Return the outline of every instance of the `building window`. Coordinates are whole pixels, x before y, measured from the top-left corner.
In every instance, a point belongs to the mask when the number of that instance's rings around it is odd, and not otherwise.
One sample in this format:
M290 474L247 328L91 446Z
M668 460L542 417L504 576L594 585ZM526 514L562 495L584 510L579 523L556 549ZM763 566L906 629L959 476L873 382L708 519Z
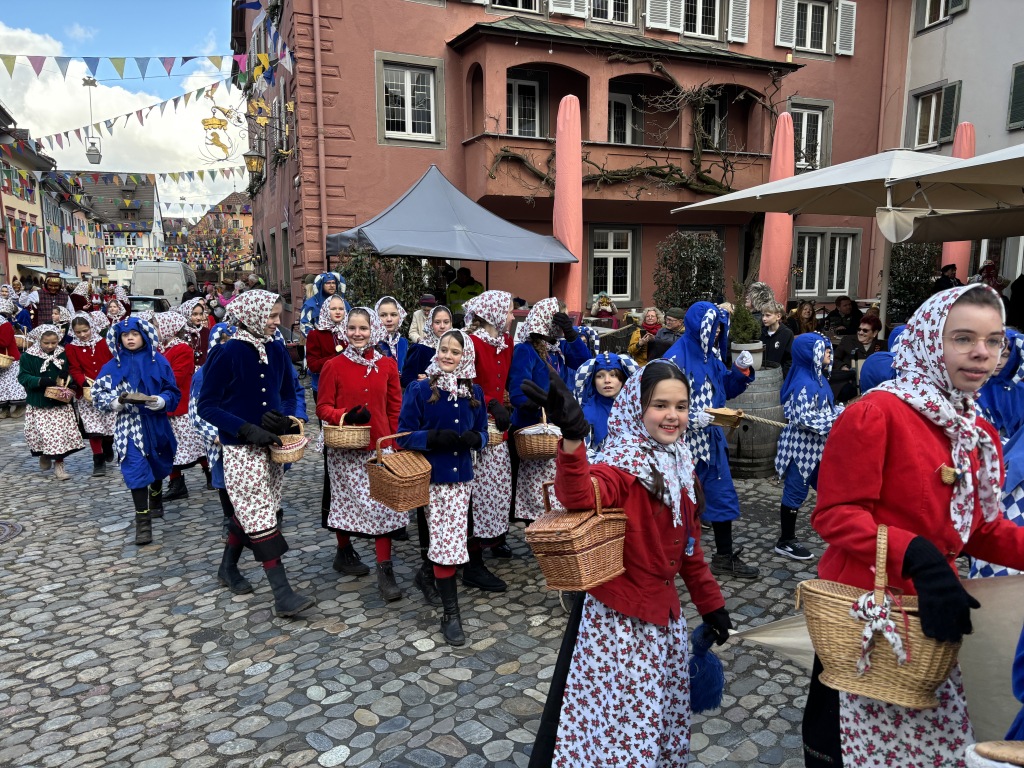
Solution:
M540 123L540 83L532 80L509 79L507 83L506 124L506 134L528 137L539 137Z
M138 235L135 233L125 233L125 245L128 246L134 247L138 245Z
M849 292L850 267L853 242L853 236L848 234L836 234L829 237L829 257L826 276L826 288L829 295L841 295Z
M937 143L938 129L938 121L942 95L940 91L924 94L917 98L915 147L919 147Z
M389 65L384 67L385 134L389 137L433 140L435 136L434 113L434 74L431 70Z
M799 230L795 231L793 281L793 293L795 297L815 297L823 299L855 293L860 235L860 230Z
M945 20L949 16L948 11L947 0L921 0L925 6L924 16L925 26L929 26Z
M1012 68L1007 127L1009 131L1024 128L1024 62L1014 64Z
M606 291L614 301L627 302L635 300L634 287L638 282L635 275L637 256L636 230L625 229L595 229L592 236L591 278L592 296Z
M632 24L632 0L592 0L591 14L593 19L596 20L620 23Z
M718 39L718 7L720 0L685 0L683 18L683 31L685 35Z
M608 142L616 144L643 144L642 114L635 104L631 94L609 93L608 131Z
M538 11L537 4L539 0L492 0L492 5L496 7L508 8L527 11Z
M832 118L835 106L831 100L808 99L792 99L788 109L793 121L795 153L795 165L798 170L812 170L830 165L831 151Z
M704 104L700 114L701 136L697 138L703 149L720 151L726 148L727 138L727 113L723 99L715 99Z
M794 272L794 293L798 296L817 296L817 283L821 236L817 234L802 234L797 237L796 244L796 260Z
M957 82L936 86L927 86L911 93L912 110L908 110L909 128L908 144L916 148L925 148L952 141L958 120L960 98L961 82Z
M795 48L824 53L826 51L827 25L829 7L826 3L816 2L796 2L796 29Z
M103 233L103 244L106 246L112 246L115 244L114 233L109 231Z

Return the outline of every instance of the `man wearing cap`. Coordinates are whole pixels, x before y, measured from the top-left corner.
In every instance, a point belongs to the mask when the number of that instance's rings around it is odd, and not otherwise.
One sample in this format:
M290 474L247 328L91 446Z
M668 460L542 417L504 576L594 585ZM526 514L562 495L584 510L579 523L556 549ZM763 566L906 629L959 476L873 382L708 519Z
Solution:
M419 308L413 313L408 336L410 343L415 344L419 340L422 335L425 324L426 316L436 304L436 300L433 294L428 293L421 296L419 300Z
M683 320L685 316L685 309L678 307L672 307L666 311L663 326L648 345L648 360L653 360L662 357L667 351L683 334Z
M941 269L941 276L933 282L933 293L937 293L944 290L964 285L956 276L957 268L956 264L945 264Z

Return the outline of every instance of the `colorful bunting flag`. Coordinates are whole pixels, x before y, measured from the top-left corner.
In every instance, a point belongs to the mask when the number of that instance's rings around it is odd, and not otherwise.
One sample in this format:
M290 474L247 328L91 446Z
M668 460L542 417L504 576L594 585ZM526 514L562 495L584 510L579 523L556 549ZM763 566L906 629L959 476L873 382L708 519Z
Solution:
M122 80L124 76L124 70L126 59L126 57L110 57L109 60L111 64L117 73Z
M89 70L91 75L95 78L98 69L99 61L99 57L83 57L83 60Z
M41 72L46 60L46 56L31 55L26 57L35 72L37 77L40 76Z
M146 77L146 73L150 62L150 57L135 57L134 59L139 69L141 75L143 79Z
M66 78L68 69L71 59L70 57L54 57L57 64L61 72L65 80Z
M16 59L15 55L2 54L4 55L0 55L0 60L8 71L9 75L13 78Z

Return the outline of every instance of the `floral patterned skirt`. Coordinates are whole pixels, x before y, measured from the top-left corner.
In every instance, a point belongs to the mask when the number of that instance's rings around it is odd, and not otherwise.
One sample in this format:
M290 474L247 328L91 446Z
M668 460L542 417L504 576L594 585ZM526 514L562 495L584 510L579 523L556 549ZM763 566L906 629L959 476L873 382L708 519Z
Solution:
M36 408L28 405L25 416L24 431L26 442L33 456L47 456L53 458L62 458L83 448L84 443L78 427L76 416L71 403L50 408Z
M223 445L222 451L225 486L234 509L236 518L247 535L274 529L277 523L276 512L280 506L283 482L283 465L271 461L268 448L252 445Z
M92 437L112 436L116 418L116 412L101 410L92 403L82 398L77 401L78 412L86 435Z
M370 451L337 449L328 447L326 451L331 497L327 526L332 531L368 536L383 536L408 525L408 513L395 511L369 497L369 477L366 465L371 455Z
M552 766L559 768L595 768L609 766L629 766L633 768L683 768L688 763L691 719L687 628L681 615L665 628L620 614L587 594L572 663L566 684Z
M474 537L489 539L500 536L508 531L512 489L511 476L511 464L508 443L504 442L497 445L485 448L481 458L474 469L474 478L471 484L472 496L473 532Z
M20 361L15 360L7 369L0 371L0 405L17 402L25 401L27 396L26 392L18 380L18 376L20 368Z
M206 456L206 448L199 434L186 413L178 416L173 416L169 418L170 423L177 442L177 450L173 462L175 466L182 467L191 465Z
M517 518L532 520L540 519L544 512L544 506L543 483L555 480L556 464L555 458L547 460L522 460L519 465L518 479L516 486L515 513ZM552 502L556 501L552 495Z
M458 483L440 484L430 483L430 503L426 510L430 541L428 552L428 560L439 565L458 565L468 561L467 536L469 506L471 494L471 483Z

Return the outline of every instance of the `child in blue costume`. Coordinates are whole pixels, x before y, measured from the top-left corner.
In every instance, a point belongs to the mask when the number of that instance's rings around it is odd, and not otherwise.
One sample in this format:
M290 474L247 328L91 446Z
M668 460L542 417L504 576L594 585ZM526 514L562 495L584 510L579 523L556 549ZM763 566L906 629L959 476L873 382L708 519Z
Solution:
M300 330L304 335L316 327L323 303L332 295L341 295L343 299L346 291L346 280L337 272L325 272L316 277L313 284L315 291L313 295L303 303L300 315ZM345 300L346 310L350 309L349 303Z
M832 344L827 338L817 333L805 333L794 338L792 346L792 365L781 390L781 400L788 423L781 432L775 464L777 474L785 482L780 508L780 537L775 546L775 553L797 560L809 560L814 556L796 539L795 530L797 514L811 487L817 487L817 473L826 439L843 406L836 406L828 378L832 360Z
M888 338L887 351L879 351L868 356L861 365L860 382L860 393L864 394L871 389L886 381L894 380L896 376L896 371L894 367L894 352L906 327L905 324L894 327Z
M1024 423L1024 388L1019 384L1024 377L1024 335L1015 330L1005 329L1007 342L994 373L982 387L979 392L977 403L980 414L996 428L1004 444L1015 435Z
M377 301L375 308L386 333L384 340L377 345L382 354L395 359L400 372L403 368L409 347L409 340L402 335L401 331L407 315L406 311L393 296L385 296Z
M592 428L592 433L586 441L589 455L598 453L608 433L608 418L615 400L628 378L638 371L639 367L630 356L611 353L602 353L577 368L575 379L574 394Z
M547 390L550 382L549 371L553 368L569 387L577 369L592 357L590 351L563 310L565 306L556 298L547 298L539 301L532 307L526 319L517 327L508 383L509 397L513 410L511 422L512 432L541 422L541 410L522 390L523 381L531 381L543 390ZM512 518L526 520L536 520L543 512L542 483L554 480L555 459L520 462L514 438L509 443L512 472Z
M723 363L728 334L728 314L710 302L697 302L687 310L684 320L684 333L663 356L673 361L687 374L691 388L690 416L685 437L708 503L701 520L712 523L716 548L711 564L713 574L754 580L759 574L757 567L747 565L739 558L742 548L733 548L732 522L740 517L739 500L735 490L728 461L726 438L722 428L711 424L712 418L703 409L710 407L724 407L727 400L739 396L754 379L753 362L749 352L741 352L731 370Z
M177 446L167 413L177 407L181 396L169 363L158 351L157 332L151 324L138 318L130 317L113 325L107 332L107 343L114 357L105 364L91 390L94 405L99 409L117 412L114 430L115 449L126 486L131 490L135 511L137 546L152 543L152 517L163 517L162 481L171 471ZM140 394L155 398L143 404L127 402L128 394Z

